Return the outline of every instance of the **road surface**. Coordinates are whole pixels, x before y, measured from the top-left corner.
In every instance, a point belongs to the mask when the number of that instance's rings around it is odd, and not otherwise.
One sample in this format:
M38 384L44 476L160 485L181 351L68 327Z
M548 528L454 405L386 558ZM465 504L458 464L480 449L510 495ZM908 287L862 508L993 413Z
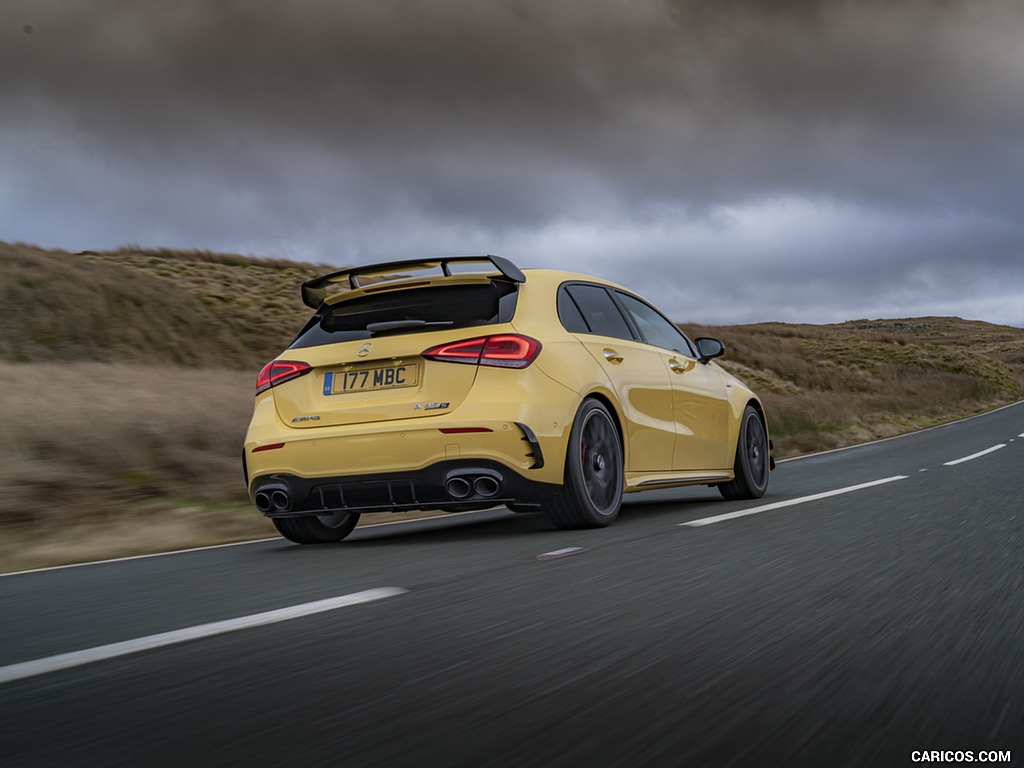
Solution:
M709 487L655 492L628 504L611 529L565 532L552 529L542 517L497 511L362 529L341 544L301 548L282 539L0 577L0 766L582 766L911 765L921 751L970 751L1019 761L1024 755L1024 403L983 416L888 441L779 464L764 500L726 503Z

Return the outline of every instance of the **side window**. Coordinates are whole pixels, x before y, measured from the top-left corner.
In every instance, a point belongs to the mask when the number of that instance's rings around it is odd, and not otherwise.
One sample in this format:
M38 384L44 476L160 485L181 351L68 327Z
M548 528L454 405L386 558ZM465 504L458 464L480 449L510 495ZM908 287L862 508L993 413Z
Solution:
M655 309L632 296L618 292L617 296L631 316L647 342L661 348L674 350L690 357L698 357L684 335L680 332L676 326L666 319Z
M558 290L557 299L557 312L562 325L568 331L572 333L589 333L590 330L583 316L564 286Z
M632 340L633 336L624 318L609 293L602 287L590 285L572 285L566 289L579 309L591 333L612 337Z

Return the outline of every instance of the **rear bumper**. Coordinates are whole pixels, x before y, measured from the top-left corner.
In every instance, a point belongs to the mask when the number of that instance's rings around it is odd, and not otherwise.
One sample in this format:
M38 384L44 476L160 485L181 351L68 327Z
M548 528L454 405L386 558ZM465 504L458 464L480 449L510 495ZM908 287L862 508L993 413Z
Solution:
M539 482L561 483L565 447L576 403L567 397L564 402L527 404L511 401L470 410L462 406L454 412L434 417L298 430L280 423L270 397L260 397L244 445L249 488L264 475L288 474L306 478L318 478L416 472L448 460L492 461Z
M335 512L391 512L440 509L454 511L518 502L522 504L540 503L558 490L558 485L528 479L506 466L494 461L465 459L444 461L413 471L307 478L288 473L274 473L260 476L252 481L249 491L254 503L266 517L278 518Z
M310 514L320 511L364 511L432 509L462 509L514 502L528 504L562 484L567 438L579 399L573 392L541 375L527 380L515 375L501 390L492 382L478 381L472 392L457 408L431 416L354 424L296 428L281 421L270 391L258 395L244 447L249 496L262 512L272 516ZM476 468L496 473L500 490L490 497L474 493L457 499L446 489L450 471ZM256 498L266 486L272 494L276 486L289 500L269 507L265 497ZM487 370L487 376L510 372Z

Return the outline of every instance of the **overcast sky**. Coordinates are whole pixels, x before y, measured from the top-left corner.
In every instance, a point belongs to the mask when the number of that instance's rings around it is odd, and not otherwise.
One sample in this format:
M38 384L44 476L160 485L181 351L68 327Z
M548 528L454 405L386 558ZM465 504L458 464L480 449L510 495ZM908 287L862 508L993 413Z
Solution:
M0 239L73 250L110 248L125 244L223 250L341 265L448 254L499 253L521 265L573 269L617 280L649 296L677 320L710 323L780 321L820 323L862 318L952 315L1024 326L1024 3L1014 0L290 0L5 0L0 5Z

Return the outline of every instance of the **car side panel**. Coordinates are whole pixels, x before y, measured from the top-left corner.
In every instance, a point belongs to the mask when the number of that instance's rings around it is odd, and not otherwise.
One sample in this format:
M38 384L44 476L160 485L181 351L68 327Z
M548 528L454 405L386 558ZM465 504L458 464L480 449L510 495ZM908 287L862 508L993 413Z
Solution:
M673 415L673 389L667 365L667 354L658 349L642 343L615 338L582 334L574 336L608 377L624 417L626 438L632 450L625 466L626 471L663 471L671 469L676 433Z
M731 412L728 391L733 385L724 380L717 366L704 365L686 355L676 354L671 356L670 367L673 384L673 408L676 430L673 470L717 470L731 468L734 441L730 441L730 423Z
M715 362L711 362L708 366L717 370L723 381L733 386L727 388L729 408L728 429L728 457L731 465L735 458L736 448L738 440L740 424L747 405L754 403L764 415L764 407L757 395L743 382L726 371ZM766 433L770 441L771 435L770 426L765 418Z

